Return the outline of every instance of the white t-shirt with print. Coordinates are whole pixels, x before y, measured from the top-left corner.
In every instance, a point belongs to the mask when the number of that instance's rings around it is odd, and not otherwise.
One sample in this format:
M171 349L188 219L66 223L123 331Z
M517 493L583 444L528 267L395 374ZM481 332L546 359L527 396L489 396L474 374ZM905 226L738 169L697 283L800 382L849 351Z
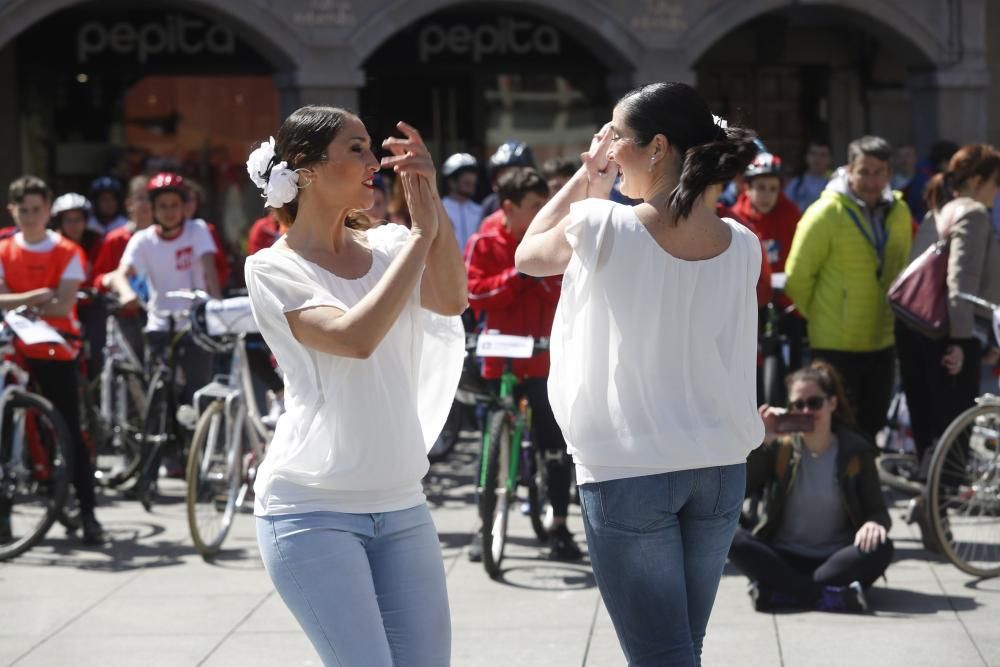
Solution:
M60 238L59 234L51 230L46 230L46 236L42 241L32 244L25 241L20 231L13 236L16 244L27 251L41 254L51 252ZM74 254L73 258L66 266L60 279L61 281L72 280L84 281L85 277L83 265L78 254ZM0 281L4 276L4 270L2 262L0 262Z
M130 239L123 253L121 264L130 267L138 274L146 277L149 293L146 331L168 331L169 323L161 312L186 313L191 307L191 300L179 297L167 297L167 293L174 290L197 289L203 290L207 287L201 258L205 255L213 255L216 251L216 245L207 226L199 221L186 221L182 232L178 237L168 240L160 236L158 227L154 225L135 233ZM177 325L184 325L183 318Z
M579 484L739 463L763 440L764 428L756 404L757 308L756 287L761 265L761 246L755 234L735 221L724 219L732 233L730 246L715 258L689 262L668 254L641 223L632 207L605 200L591 199L573 204L565 234L574 251L563 278L561 295L551 334L551 367L548 386L552 410L576 463Z
M372 266L366 275L355 280L341 278L306 260L280 242L247 258L244 275L257 325L284 374L286 412L279 419L265 459L257 473L255 485L255 514L259 516L317 511L372 513L403 510L425 502L421 481L428 468L427 453L442 428L453 401L464 357L464 330L458 317L441 317L421 307L418 286L399 317L368 359L355 359L319 352L296 341L284 314L317 306L332 306L347 312L375 287L410 235L408 228L389 223L366 232L372 251Z

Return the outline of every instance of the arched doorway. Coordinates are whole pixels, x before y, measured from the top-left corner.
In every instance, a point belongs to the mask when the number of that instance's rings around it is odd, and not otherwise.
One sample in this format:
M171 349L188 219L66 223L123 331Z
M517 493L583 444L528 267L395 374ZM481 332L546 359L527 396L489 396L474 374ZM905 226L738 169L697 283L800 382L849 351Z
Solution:
M377 138L392 133L396 121L404 118L421 128L437 160L460 150L484 158L507 139L519 139L531 144L538 164L550 157L575 155L588 146L592 134L609 116L611 102L626 84L633 66L622 50L630 45L613 46L577 18L562 15L543 6L510 3L478 3L449 6L415 20L383 41L362 64L367 79L361 94L361 110L368 127Z
M26 28L3 47L14 95L11 110L18 133L18 171L36 173L49 181L57 192L84 191L94 176L111 174L124 181L135 174L166 169L179 170L199 183L204 193L200 215L217 223L230 243L237 243L246 223L262 211L259 195L248 185L243 164L249 145L273 133L279 121L279 94L274 81L274 73L292 68L291 59L247 32L246 27L212 7L198 3L149 3L88 2L75 4L47 15Z
M777 9L755 16L719 37L701 53L695 63L698 85L716 112L755 128L769 149L782 155L788 163L798 166L807 141L814 136L830 140L835 156L843 158L847 142L864 133L878 133L898 145L918 143L921 126L919 99L910 86L915 74L934 67L929 54L934 45L918 45L870 13L839 7L810 5Z

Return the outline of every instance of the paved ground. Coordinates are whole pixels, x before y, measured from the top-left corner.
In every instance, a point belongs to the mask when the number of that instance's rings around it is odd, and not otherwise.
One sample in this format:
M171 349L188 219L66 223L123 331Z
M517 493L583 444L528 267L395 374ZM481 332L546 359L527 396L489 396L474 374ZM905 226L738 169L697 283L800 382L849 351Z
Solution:
M256 554L251 516L239 516L223 556L213 564L204 563L190 545L179 486L165 488L168 498L150 514L112 494L105 497L99 514L115 541L105 550L82 549L55 527L46 542L14 562L0 565L0 666L230 666L318 665L318 659L272 589ZM911 529L898 521L899 508L893 511L897 561L869 597L878 612L866 617L813 613L761 614L751 611L742 577L726 572L706 639L705 665L783 665L799 667L885 665L965 667L1000 664L1000 580L974 581L948 564L929 558ZM471 445L464 445L448 463L434 466L427 484L445 555L453 619L454 666L599 666L624 664L615 637L587 564L569 565L542 560L525 517L513 520L513 537L502 581L490 581L480 567L467 562L464 551L475 523L470 482ZM583 531L577 511L570 524L578 536Z

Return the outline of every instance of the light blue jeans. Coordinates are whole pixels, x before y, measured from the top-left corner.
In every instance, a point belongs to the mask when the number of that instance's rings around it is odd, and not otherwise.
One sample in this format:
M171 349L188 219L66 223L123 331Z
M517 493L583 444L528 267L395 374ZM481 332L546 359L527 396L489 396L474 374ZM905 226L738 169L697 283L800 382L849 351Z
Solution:
M726 559L735 532L745 490L745 463L735 465L689 470L581 485L580 490L589 554L597 583L630 667L688 667L700 665L703 639Z
M451 638L450 617L442 555L436 531L426 504L409 509L379 514L351 514L332 512L315 512L257 517L257 537L264 565L283 601L291 610L326 666L416 667L449 666Z

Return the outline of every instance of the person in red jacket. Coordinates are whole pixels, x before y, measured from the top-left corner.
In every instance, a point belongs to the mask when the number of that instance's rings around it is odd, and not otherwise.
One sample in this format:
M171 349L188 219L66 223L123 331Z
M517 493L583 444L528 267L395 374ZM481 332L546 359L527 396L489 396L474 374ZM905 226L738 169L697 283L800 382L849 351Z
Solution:
M249 230L247 246L247 256L253 255L263 249L271 247L287 230L275 217L271 211L271 209L267 209L267 214L254 222Z
M783 191L782 161L780 157L769 153L759 153L744 174L745 186L732 210L736 217L754 226L763 242L772 274L783 274L787 258L801 213L797 206ZM779 331L789 340L789 371L797 370L802 364L806 334L806 322L795 309L790 299L782 293L775 295L775 304L784 315L779 319Z
M469 302L472 307L485 315L485 329L512 335L529 335L536 338L549 336L561 287L561 277L533 278L519 273L514 264L515 251L533 218L549 198L549 188L541 175L532 168L517 168L502 176L498 184L499 209L484 220L478 232L470 238L466 248L466 264L469 282ZM535 444L545 450L549 499L553 508L554 519L549 541L549 557L562 560L576 560L583 556L566 525L570 493L572 462L566 452L566 444L553 416L547 394L549 355L544 351L528 359L514 360L513 370L520 380L514 398L526 397L532 409L532 427ZM484 379L498 384L504 369L503 359L484 358L482 369ZM469 558L476 561L481 555L481 546L477 540L470 549Z

